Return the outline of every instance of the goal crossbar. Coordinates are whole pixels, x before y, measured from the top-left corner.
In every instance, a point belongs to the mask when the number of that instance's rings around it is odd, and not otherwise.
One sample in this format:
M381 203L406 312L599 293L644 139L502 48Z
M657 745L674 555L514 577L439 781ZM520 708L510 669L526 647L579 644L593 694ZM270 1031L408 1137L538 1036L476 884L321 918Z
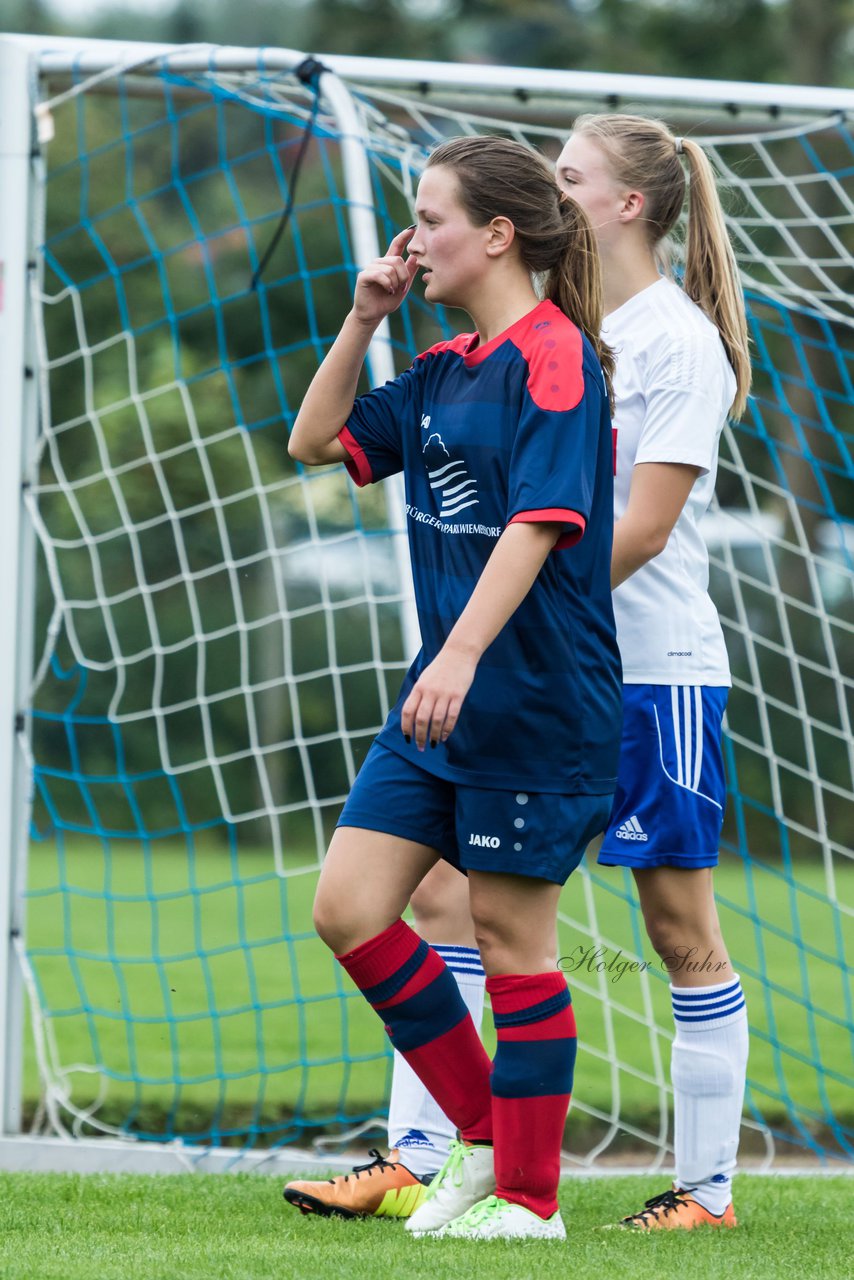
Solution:
M716 106L730 113L748 107L775 116L782 112L854 112L854 90L803 85L761 84L723 80L692 80L688 78L528 68L323 54L320 61L337 75L355 84L382 85L428 96L437 89L459 93L535 94L539 97L561 97ZM167 59L170 69L180 72L257 70L262 71L291 71L308 55L294 49L266 47L255 51L242 47L202 45L188 49L167 44L105 40L78 40L72 37L0 37L13 39L37 53L42 73L90 75L119 66L129 68L154 60Z

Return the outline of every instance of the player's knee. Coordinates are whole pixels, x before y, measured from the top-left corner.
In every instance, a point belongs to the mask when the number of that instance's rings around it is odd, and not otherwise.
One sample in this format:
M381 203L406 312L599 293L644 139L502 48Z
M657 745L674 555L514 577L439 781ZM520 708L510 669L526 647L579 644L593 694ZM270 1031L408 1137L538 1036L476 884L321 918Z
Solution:
M344 905L337 901L320 886L316 894L313 907L313 921L315 930L323 942L336 954L341 954L347 949L350 941L351 923Z
M670 972L675 976L680 971L696 971L688 967L702 963L706 966L704 971L710 973L721 973L720 966L727 965L727 952L720 932L711 921L691 916L680 916L664 911L653 910L645 913L645 924L651 944ZM674 985L679 985L678 978L674 976Z
M474 945L467 883L464 876L446 864L438 863L418 886L410 900L418 932L430 940L455 941L462 945Z
M486 974L493 976L503 974L531 972L546 972L556 966L556 955L548 940L520 927L516 921L481 917L474 920L474 937Z
M491 915L485 913L481 910L474 910L473 915L474 937L485 968L488 972L497 972L496 963L508 950L512 944L512 938L505 923L498 921Z
M446 905L440 890L430 883L430 875L415 890L410 900L411 907L419 924L432 925L439 922L446 911Z
M685 935L686 931L680 920L669 912L658 909L654 909L644 912L645 925L650 942L658 955L662 958L672 955L680 944L685 942Z

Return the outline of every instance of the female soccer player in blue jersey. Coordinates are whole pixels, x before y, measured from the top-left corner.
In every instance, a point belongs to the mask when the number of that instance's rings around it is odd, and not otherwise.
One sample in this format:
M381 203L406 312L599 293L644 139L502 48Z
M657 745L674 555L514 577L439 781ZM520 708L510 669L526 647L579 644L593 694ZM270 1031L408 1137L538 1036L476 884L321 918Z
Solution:
M581 116L556 165L557 182L588 212L602 253L606 317L602 332L616 353L614 599L624 683L624 725L616 800L598 861L632 868L650 941L669 970L676 1033L672 1053L676 1183L623 1223L639 1229L734 1226L731 1181L736 1162L748 1049L745 1001L721 936L712 884L726 796L720 732L730 676L722 629L708 590L708 557L698 524L713 495L720 435L727 416L743 412L750 382L747 329L741 290L711 167L696 142L677 139L660 123L628 115ZM681 286L662 268L661 248L682 210L687 187L689 198L686 263Z
M358 485L402 471L422 649L407 674L398 701L362 766L326 856L315 901L315 927L386 1024L391 1040L459 1129L461 1136L407 1229L474 1237L564 1238L556 1197L560 1149L572 1081L576 1034L569 992L557 966L556 915L559 890L611 810L618 754L621 696L610 587L614 484L607 380L612 358L598 337L602 318L598 257L587 219L573 202L560 196L546 162L521 145L499 138L462 138L443 143L432 155L417 190L417 225L396 237L387 254L358 275L352 311L306 394L291 437L290 453L309 465L344 461ZM464 868L499 1041L494 1064L489 1061L446 964L399 918L417 885L441 856ZM428 301L465 309L477 330L435 346L398 378L356 400L359 373L375 329L403 300L420 268ZM544 280L545 301L538 300L533 277Z

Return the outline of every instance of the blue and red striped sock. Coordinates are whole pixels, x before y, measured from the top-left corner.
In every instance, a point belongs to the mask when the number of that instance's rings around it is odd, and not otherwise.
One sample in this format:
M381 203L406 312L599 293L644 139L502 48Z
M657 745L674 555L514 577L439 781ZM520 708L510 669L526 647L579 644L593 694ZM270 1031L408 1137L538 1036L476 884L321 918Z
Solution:
M383 1020L390 1039L467 1142L490 1142L492 1138L490 1079L491 1064L454 979L441 957L400 919L389 928L348 953L336 957Z
M576 1028L569 990L561 972L532 975L510 975L486 978L486 989L491 998L498 1043L491 1077L497 1195L547 1218L557 1211L557 1190L560 1172L560 1154L572 1087L576 1049Z

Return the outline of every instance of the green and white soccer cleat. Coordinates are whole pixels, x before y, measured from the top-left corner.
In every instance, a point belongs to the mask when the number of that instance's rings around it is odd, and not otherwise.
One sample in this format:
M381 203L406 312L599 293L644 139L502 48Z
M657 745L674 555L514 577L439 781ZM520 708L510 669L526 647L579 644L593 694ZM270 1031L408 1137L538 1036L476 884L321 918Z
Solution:
M405 1229L417 1236L437 1232L495 1190L494 1155L492 1146L468 1146L459 1141L451 1141L449 1156L428 1187L420 1205L406 1222Z
M543 1219L521 1205L491 1195L473 1206L464 1214L444 1227L439 1234L444 1238L465 1239L566 1240L566 1232L560 1213L556 1211L549 1219Z

